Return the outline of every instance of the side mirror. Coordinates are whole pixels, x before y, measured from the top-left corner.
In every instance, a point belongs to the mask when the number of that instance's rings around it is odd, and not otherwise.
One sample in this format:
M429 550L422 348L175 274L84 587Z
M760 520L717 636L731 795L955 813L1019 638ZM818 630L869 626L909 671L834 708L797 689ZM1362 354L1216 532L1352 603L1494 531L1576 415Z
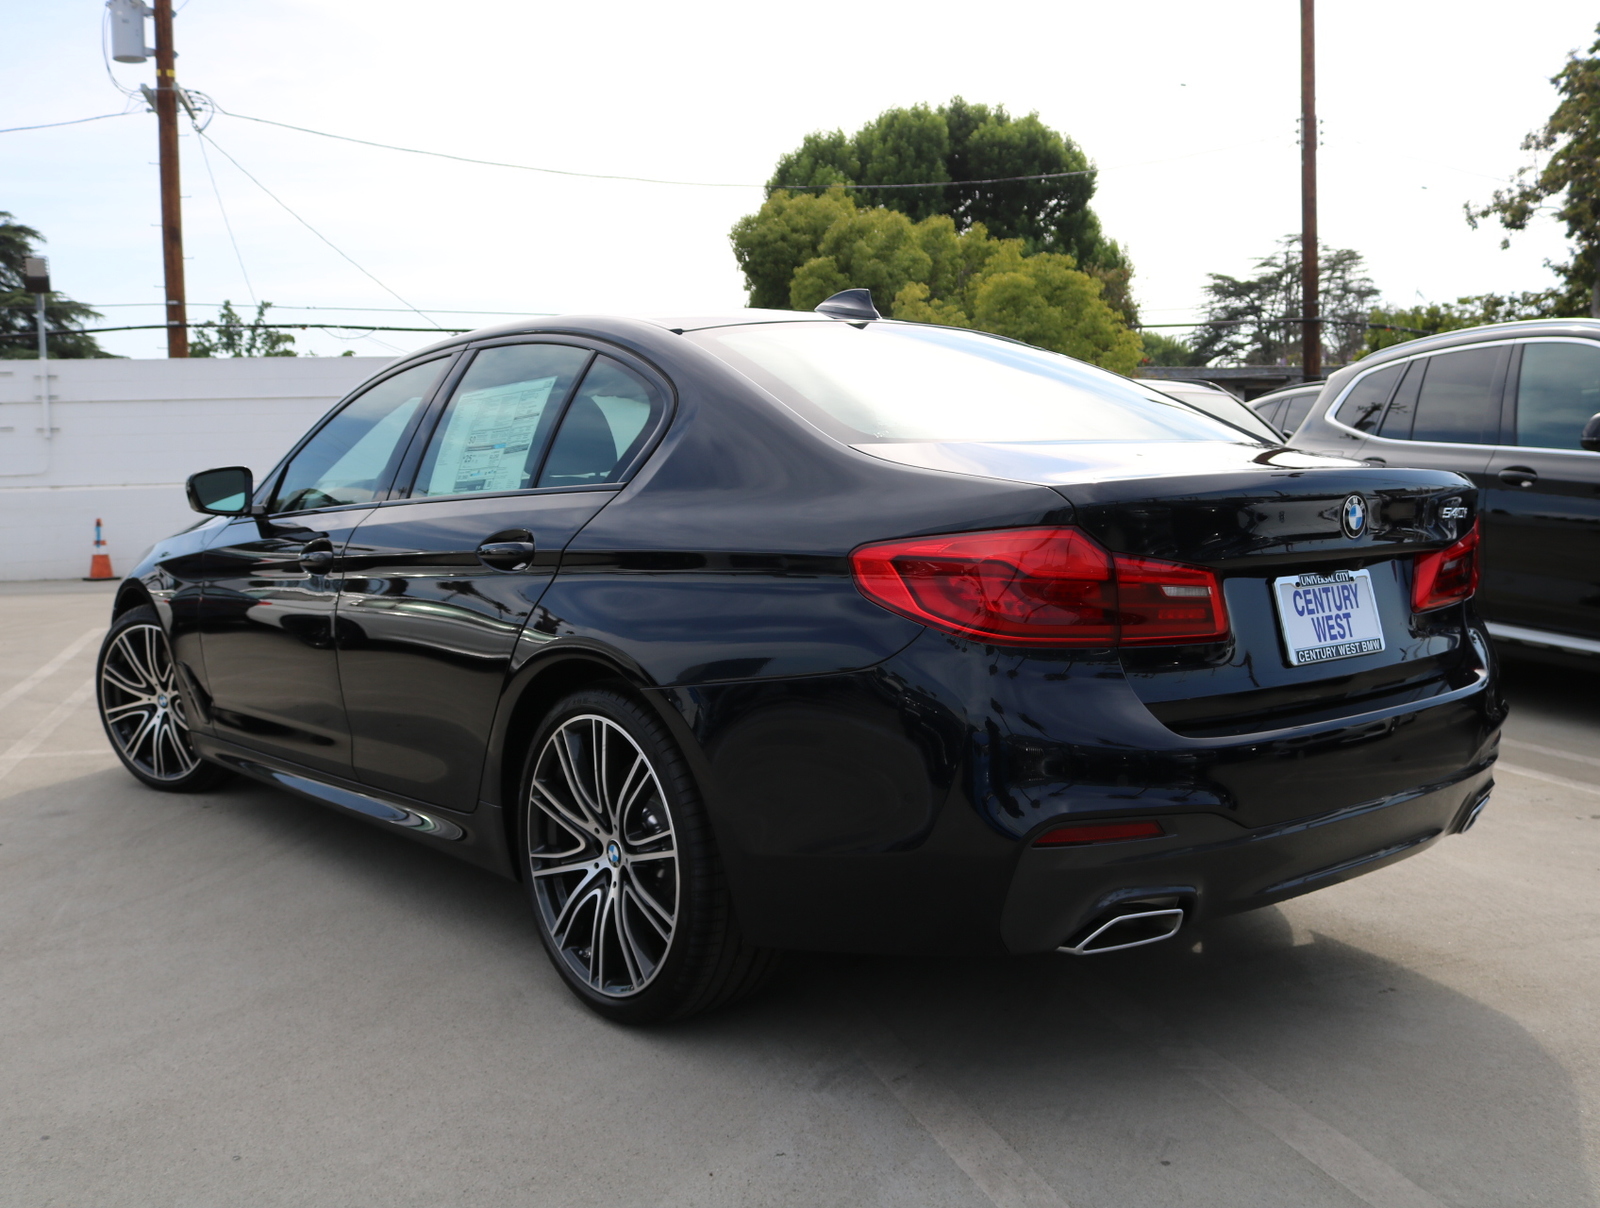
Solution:
M253 478L251 470L245 467L234 466L208 470L190 476L185 486L189 504L195 511L210 515L241 516L250 515L253 493Z
M1594 452L1600 452L1600 414L1596 414L1589 419L1582 430L1579 442L1583 449Z

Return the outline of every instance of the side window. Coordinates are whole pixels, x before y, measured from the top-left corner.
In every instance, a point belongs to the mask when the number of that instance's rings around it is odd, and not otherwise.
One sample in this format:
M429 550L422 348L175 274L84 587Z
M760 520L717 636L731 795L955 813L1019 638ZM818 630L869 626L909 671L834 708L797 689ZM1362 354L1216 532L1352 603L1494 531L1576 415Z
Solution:
M1319 391L1311 390L1289 398L1278 427L1288 435L1292 435L1304 421L1311 407L1318 397Z
M1412 440L1478 444L1494 443L1498 438L1499 420L1499 401L1494 387L1497 366L1505 351L1501 346L1440 353L1428 359L1426 372L1416 404L1416 412L1411 434Z
M426 362L381 381L342 407L293 457L280 480L269 510L277 513L370 502L378 498L387 487L402 451L402 440L447 363L447 358Z
M1274 399L1258 407L1254 404L1250 405L1264 421L1282 430L1278 420L1283 404L1283 399Z
M1386 438L1403 440L1411 438L1416 402L1427 366L1427 358L1419 358L1406 365L1402 379L1382 419L1378 434Z
M478 352L456 390L430 440L411 495L419 497L510 491L530 488L560 408L591 354L587 350L557 344L520 344L488 348Z
M1579 435L1586 422L1600 410L1600 345L1589 343L1535 343L1524 344L1517 396L1516 441L1517 445L1564 449L1580 449Z
M1335 417L1339 422L1362 432L1374 432L1403 367L1396 365L1372 372L1359 379L1340 405Z
M655 386L609 357L597 356L566 412L539 481L541 487L587 485L613 482L648 437L665 409L665 398Z

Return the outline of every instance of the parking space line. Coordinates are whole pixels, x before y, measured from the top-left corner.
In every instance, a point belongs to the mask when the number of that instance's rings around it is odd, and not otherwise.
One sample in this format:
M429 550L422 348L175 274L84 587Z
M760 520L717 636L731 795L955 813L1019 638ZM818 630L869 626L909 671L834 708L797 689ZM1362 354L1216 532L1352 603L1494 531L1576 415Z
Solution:
M104 626L98 626L86 632L30 675L0 694L0 708L4 708L51 675L92 641L103 635L105 630Z
M100 756L110 758L115 758L115 752L107 748L60 751L34 751L20 757L28 759L76 757L80 758Z
M1147 1041L1154 1039L1163 1055L1178 1068L1295 1151L1372 1208L1447 1208L1441 1201L1344 1134L1208 1048L1185 1039L1153 1013L1090 973L1064 984L1122 1030Z
M852 1023L856 1036L856 1051L865 1064L996 1208L1069 1208L1065 1200L1049 1186L1020 1154L953 1091L925 1072L919 1059L883 1024L865 1008L856 1009Z
M1596 767L1600 767L1600 758L1517 739L1502 737L1501 744L1548 756L1584 763Z
M20 761L33 753L56 729L89 700L95 683L92 678L85 681L64 700L36 723L24 736L16 741L4 754L0 754L0 781L7 777Z
M1513 774L1543 781L1566 788L1595 795L1600 795L1600 786L1526 768L1497 761L1494 765L1496 772L1509 772Z

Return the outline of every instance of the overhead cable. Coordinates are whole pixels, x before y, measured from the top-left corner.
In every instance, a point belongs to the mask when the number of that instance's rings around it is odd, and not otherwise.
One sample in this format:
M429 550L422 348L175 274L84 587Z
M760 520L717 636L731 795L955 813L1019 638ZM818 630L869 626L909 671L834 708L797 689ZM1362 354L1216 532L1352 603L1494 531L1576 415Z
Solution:
M259 305L255 292L225 208L206 150L206 139L199 139L199 146L203 163L214 192L225 229L235 254L240 270L253 305Z
M349 263L414 313L432 324L439 330L444 330L432 317L424 313L362 266L304 219L246 169L196 123L194 129L199 138L209 143L292 217Z
M127 111L65 121L46 123L8 128L0 128L0 133L5 133L25 131L79 124L130 115L137 110L127 110Z

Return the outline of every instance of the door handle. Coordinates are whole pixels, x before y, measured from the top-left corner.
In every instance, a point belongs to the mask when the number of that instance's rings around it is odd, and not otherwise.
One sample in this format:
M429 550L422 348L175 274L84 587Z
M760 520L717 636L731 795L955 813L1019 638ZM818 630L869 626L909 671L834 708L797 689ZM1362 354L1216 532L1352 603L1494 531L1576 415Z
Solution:
M1512 466L1501 470L1498 474L1499 480L1507 485L1522 488L1529 488L1537 481L1538 475L1536 471L1531 468L1522 466Z
M493 569L505 571L520 571L528 568L532 563L536 550L533 540L507 540L503 541L486 541L478 546L476 553L481 562Z
M1361 460L1366 464L1377 466L1387 466L1386 458L1378 457L1367 457Z
M298 559L300 567L309 574L325 574L334 568L336 560L335 554L329 542L325 540L309 542L301 551Z

